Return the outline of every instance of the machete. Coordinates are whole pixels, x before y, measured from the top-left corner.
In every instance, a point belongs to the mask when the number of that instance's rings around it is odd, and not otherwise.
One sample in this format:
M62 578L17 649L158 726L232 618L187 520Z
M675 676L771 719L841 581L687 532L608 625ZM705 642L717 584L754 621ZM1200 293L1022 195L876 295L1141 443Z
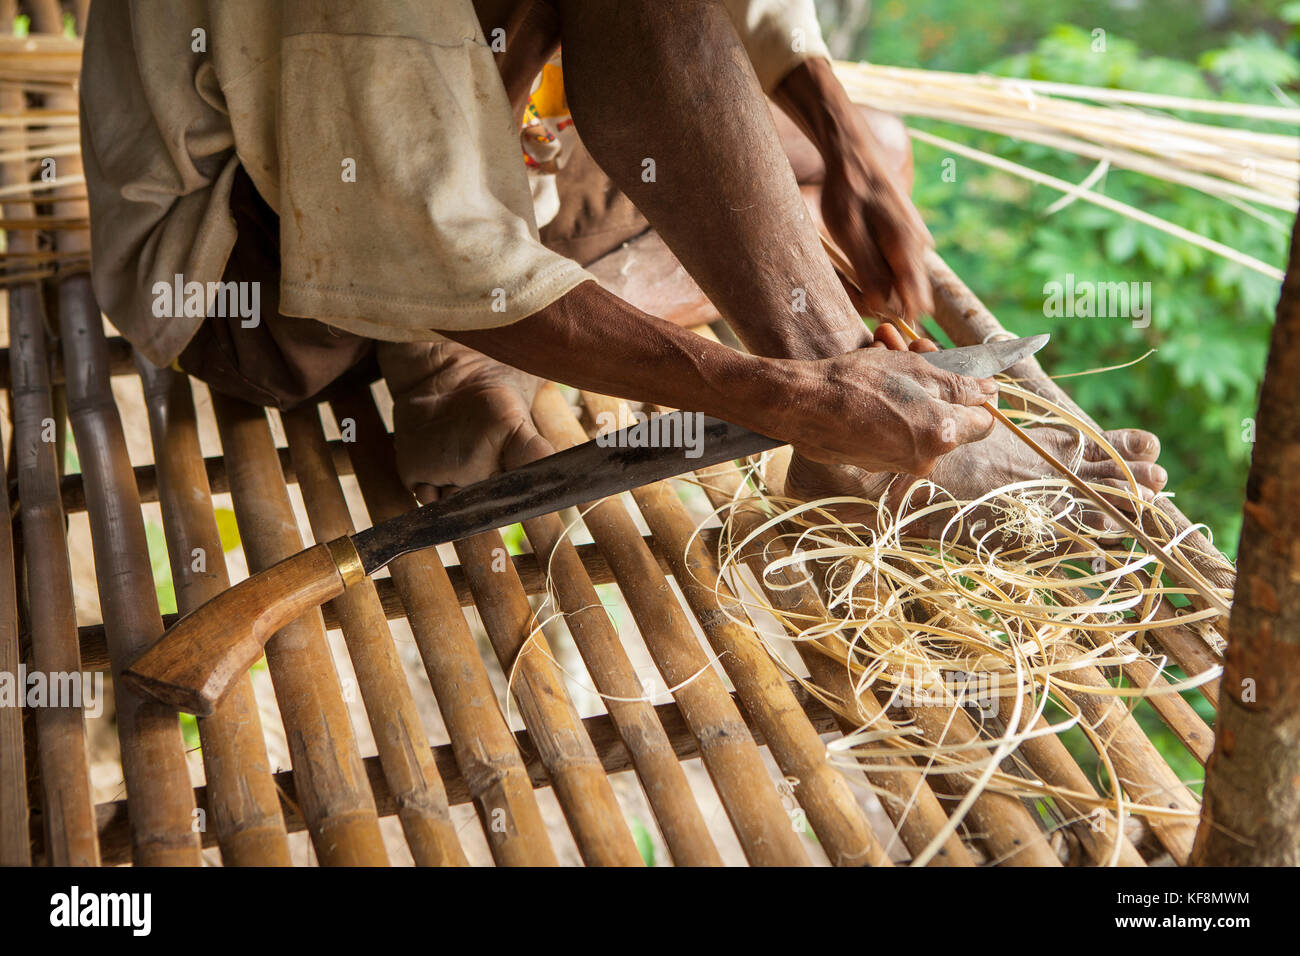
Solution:
M722 462L743 458L780 447L785 443L720 420L702 416L701 442L642 447L644 434L660 434L672 428L645 428L656 420L626 427L467 487L451 495L357 533L315 545L248 578L181 618L121 675L132 689L189 713L208 717L235 681L256 662L273 633L302 614L330 600L403 555L609 496ZM935 367L976 378L990 377L1038 351L1050 338L1044 335L920 354Z

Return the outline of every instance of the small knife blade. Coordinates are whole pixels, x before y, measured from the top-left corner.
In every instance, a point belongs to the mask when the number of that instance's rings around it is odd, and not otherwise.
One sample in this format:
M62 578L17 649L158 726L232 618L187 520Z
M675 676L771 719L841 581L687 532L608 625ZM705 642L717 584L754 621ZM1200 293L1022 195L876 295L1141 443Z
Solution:
M469 486L440 501L434 502L355 534L352 539L366 575L372 574L399 556L570 507L616 495L624 491L723 462L743 458L782 446L783 442L727 422L689 412L676 412L660 415ZM1039 350L1050 338L1047 334L920 354L930 363L951 372L976 377L992 376Z
M1050 334L1041 334L1027 337L997 341L979 345L948 349L920 354L935 366L951 372L976 378L986 378L1005 370L1038 351L1050 340Z

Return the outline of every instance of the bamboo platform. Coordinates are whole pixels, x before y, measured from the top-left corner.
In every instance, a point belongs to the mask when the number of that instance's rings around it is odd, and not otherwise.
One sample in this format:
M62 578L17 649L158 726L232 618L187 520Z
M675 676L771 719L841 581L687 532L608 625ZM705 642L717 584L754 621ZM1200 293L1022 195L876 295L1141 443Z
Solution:
M735 464L712 469L703 485L666 481L582 510L525 521L518 537L494 532L396 560L385 573L288 625L267 644L265 658L212 715L184 728L177 714L116 686L115 675L173 621L242 578L306 547L402 513L416 505L397 477L384 390L357 387L284 415L221 397L175 370L154 368L104 325L84 271L87 216L76 156L60 157L61 185L38 191L30 159L0 164L6 249L7 322L0 365L9 524L0 533L0 670L103 674L107 706L97 717L81 707L0 707L0 865L532 865L905 864L926 853L929 865L1091 865L1186 861L1198 803L1118 699L1081 688L1072 697L1109 744L1129 798L1174 809L1174 815L1127 823L1059 803L1051 820L1032 801L986 790L956 829L947 824L972 782L961 774L934 774L906 756L868 772L829 756L838 739L870 720L880 727L910 721L933 746L974 739L979 730L964 708L904 707L859 697L856 720L834 712L786 675L750 625L718 608L734 598L715 563L716 531L695 529L742 478ZM70 115L69 43L56 42L41 63L43 106L8 87L3 111L34 136ZM558 449L588 439L594 419L617 401L544 386L533 409L540 431ZM937 321L959 345L1000 333L995 320L936 256ZM1009 768L1083 796L1097 786L1054 735L1026 741ZM1221 639L1208 626L1183 626L1151 636L1190 675L1221 665ZM1202 763L1212 734L1182 696L1168 696L1156 713ZM840 701L855 699L844 672L803 644L783 662ZM773 605L819 614L819 589L793 580L766 589ZM1063 398L1031 358L1012 372L1034 389ZM1075 682L1096 687L1117 676L1081 664ZM36 46L0 49L11 70ZM1135 665L1124 677L1144 685L1163 679ZM536 615L550 587L561 611ZM176 612L160 606L170 580ZM1222 584L1221 566L1202 569Z
M5 860L89 864L456 864L487 857L500 864L641 864L647 831L661 860L690 864L903 863L930 843L962 792L961 778L842 770L827 759L826 743L855 728L784 677L754 632L721 616L710 531L692 539L699 517L669 481L595 506L564 533L571 515L525 522L525 549L510 556L498 532L398 560L389 576L364 584L284 629L267 646L266 671L244 681L213 717L197 721L200 753L187 755L176 716L114 693L123 795L93 802L85 735L95 722L73 709L4 710ZM104 332L84 276L10 290L11 489L14 535L0 556L20 571L0 595L11 610L2 658L52 670L115 671L175 618L159 614L144 510L157 504L180 614L200 604L242 573L415 505L397 478L383 406L364 388L282 415L217 396L175 371L112 361L125 347ZM1119 831L1077 821L1050 832L1025 801L986 792L934 864L1101 862ZM1127 789L1195 810L1196 803L1129 715L1109 697L1077 698L1118 743ZM541 431L559 448L586 439L584 424L614 400L587 394L578 408L548 385L534 408ZM1041 779L1086 793L1094 786L1056 738L1047 735L1019 753ZM1188 853L1195 817L1176 824L1129 828L1120 861ZM72 587L73 567L86 559L70 519L88 523L103 622L77 622ZM976 733L962 711L866 712L860 722L914 719L935 741ZM1216 663L1210 641L1190 629L1162 632L1168 653L1190 673ZM66 407L81 471L60 475L54 443L41 439L55 407ZM1160 714L1202 760L1211 737L1194 712L1177 696ZM566 617L520 653L547 582L547 568ZM810 676L843 700L845 673L809 649L800 655ZM241 547L223 550L214 510L228 499L241 529ZM129 452L122 419L147 420L153 460ZM785 606L816 607L818 591L808 586L769 590ZM718 504L741 473L729 465L704 476ZM58 343L45 335L42 302L57 310ZM52 381L61 345L64 367L80 370L63 386ZM287 746L287 765L268 757L268 738ZM436 716L420 710L412 686L436 702ZM306 831L311 843L291 853L289 835ZM215 435L222 453L203 455Z

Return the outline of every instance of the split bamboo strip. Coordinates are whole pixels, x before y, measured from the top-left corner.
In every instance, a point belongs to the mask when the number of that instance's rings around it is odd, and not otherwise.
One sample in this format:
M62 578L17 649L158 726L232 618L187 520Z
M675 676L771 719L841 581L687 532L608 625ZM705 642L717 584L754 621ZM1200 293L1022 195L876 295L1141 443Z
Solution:
M24 552L26 598L31 622L31 664L35 671L47 674L78 674L80 670L75 611L55 444L46 440L48 427L62 428L62 420L55 422L46 342L42 291L34 282L9 286L9 370L14 428L12 458L17 474L17 491L23 502L20 515ZM39 763L46 860L53 865L98 865L99 858L82 707L40 707L35 712L37 759ZM4 219L31 220L36 214L29 199L4 203ZM4 89L0 91L0 111L22 112L26 104L21 91ZM27 180L21 165L5 164L0 167L0 187L20 185ZM8 249L35 251L35 233L6 234ZM10 23L16 10L13 0L3 0L0 9Z
M1280 280L1283 276L1280 269L1230 247L1107 196L1090 190L1081 190L1074 184L1007 160L919 130L908 130L913 138L972 160L1054 189L1117 213L1199 247L1270 278Z
M684 771L609 618L573 544L568 539L562 518L552 513L523 522L523 528L552 585L565 622L592 679L628 749L670 855L676 865L717 866L722 862L692 793ZM534 417L539 420L548 413L543 403L536 403ZM528 462L506 462L506 467L518 467Z
M647 648L699 745L702 758L749 863L753 865L808 865L809 861L743 717L700 644L658 561L621 500L614 497L583 509L583 521L610 567ZM542 387L534 404L536 421L544 437L559 450L589 440L556 388Z
M1288 124L1293 126L1300 125L1300 110L1295 107L1262 105L1215 100L1208 100L1122 89L1096 87L1026 79L996 77L982 74L974 78L983 84L1000 85L1015 93L1021 89L1053 95L1104 102L1115 102L1162 109L1244 117ZM926 78L967 80L973 78L966 74L912 70L896 67L875 68L901 74L923 73ZM837 72L842 66L867 67L871 65L836 63Z
M496 696L447 573L435 551L424 551L398 557L388 566L402 601L461 772L468 785L493 857L499 865L553 865L557 862L520 752L496 701ZM376 523L408 512L416 503L397 475L391 439L368 391L354 391L331 402L337 419L355 426L356 441L347 445L371 521Z
M330 602L340 620L389 789L397 800L399 818L415 863L422 866L468 865L451 821L446 794L390 632L384 610L373 584L367 577ZM309 403L281 416L314 536L319 543L356 532L324 437L317 405Z
M664 548L678 584L748 712L762 728L770 749L831 861L837 865L888 865L889 860L870 827L862 809L840 772L830 763L825 746L795 702L778 668L752 632L718 610L719 601L734 603L735 598L721 581L715 558L695 535L696 523L686 511L671 482L660 482L631 491L646 521ZM611 412L621 421L624 402L584 391L583 401L592 419Z
M162 516L177 605L182 614L194 610L228 588L230 584L200 449L195 408L188 377L169 369L158 369L139 356L138 362L157 469ZM287 866L291 864L285 824L269 764L258 707L249 675L237 681L212 716L196 720L207 782L205 808L226 866Z
M755 535L752 547L744 558L772 604L801 620L817 621L826 619L826 609L815 588L789 567L768 574L767 566L790 555L790 549L775 529L755 534L766 518L755 511L744 507L731 510L730 515L742 540ZM922 773L912 768L875 773L865 772L905 847L915 856L928 848L949 818ZM808 641L796 641L795 646L815 685L833 698L841 730L847 734L866 727L884 731L891 727L887 716L872 696L855 694L849 672ZM695 473L712 504L719 509L730 504L743 484L743 473L733 462ZM931 861L934 866L972 866L976 861L955 833L945 840ZM909 768L912 762L904 756L889 761L894 767Z
M54 35L32 35L24 37L9 35L0 35L0 75L16 76L25 86L39 77L48 81L61 81L61 86L75 82L80 72L82 44L80 40Z
M500 532L490 531L454 543L481 618L534 745L547 768L557 798L586 865L640 866L642 858L589 737L585 733L540 629L532 626L533 613L523 588L509 561L498 571L494 566L506 551Z
M107 372L107 354L101 318L86 273L64 279L59 286L59 320L65 357L73 373L68 379L68 410L82 468L87 480L87 499L97 579L114 682L116 717L125 785L130 799L134 859L140 865L198 865L201 861L192 790L178 716L174 709L132 693L118 680L121 670L163 634L139 498L134 486L121 420L114 402Z
M26 689L18 680L22 658L20 650L16 573L12 523L0 520L0 676L11 680L16 699L0 702L0 866L28 866L31 862L26 762L21 697ZM0 487L0 507L8 510L8 489Z
M319 609L312 611L278 631L264 647L288 742L297 781L299 802L321 865L388 865L374 803L330 653ZM302 543L264 410L213 392L213 406L230 473L232 499L250 571L257 572L302 550Z

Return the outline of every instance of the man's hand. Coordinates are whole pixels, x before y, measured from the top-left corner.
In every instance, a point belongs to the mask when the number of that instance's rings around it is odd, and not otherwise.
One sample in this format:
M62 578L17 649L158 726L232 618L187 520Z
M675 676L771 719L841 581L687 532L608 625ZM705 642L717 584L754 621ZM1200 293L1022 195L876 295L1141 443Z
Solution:
M923 256L934 243L911 201L896 184L892 176L875 161L870 146L861 145L827 163L820 210L828 231L852 264L862 291L860 297L850 290L856 306L866 314L880 316L901 314L911 321L932 308L932 298ZM863 138L871 136L862 124Z
M879 348L864 349L828 359L792 363L800 380L789 390L790 409L778 426L784 430L774 435L790 442L800 456L815 462L853 466L873 472L905 472L917 475L929 474L938 458L963 444L984 439L994 427L994 418L982 405L997 398L997 385L992 379L973 379L938 369L914 352L891 350L887 342Z
M808 59L789 73L773 92L773 98L810 139L823 160L821 215L829 233L848 257L862 286L862 295L851 293L860 311L879 316L901 314L910 320L931 309L931 294L922 256L934 243L910 199L910 145L901 124L882 114L862 110L851 101L826 60Z

